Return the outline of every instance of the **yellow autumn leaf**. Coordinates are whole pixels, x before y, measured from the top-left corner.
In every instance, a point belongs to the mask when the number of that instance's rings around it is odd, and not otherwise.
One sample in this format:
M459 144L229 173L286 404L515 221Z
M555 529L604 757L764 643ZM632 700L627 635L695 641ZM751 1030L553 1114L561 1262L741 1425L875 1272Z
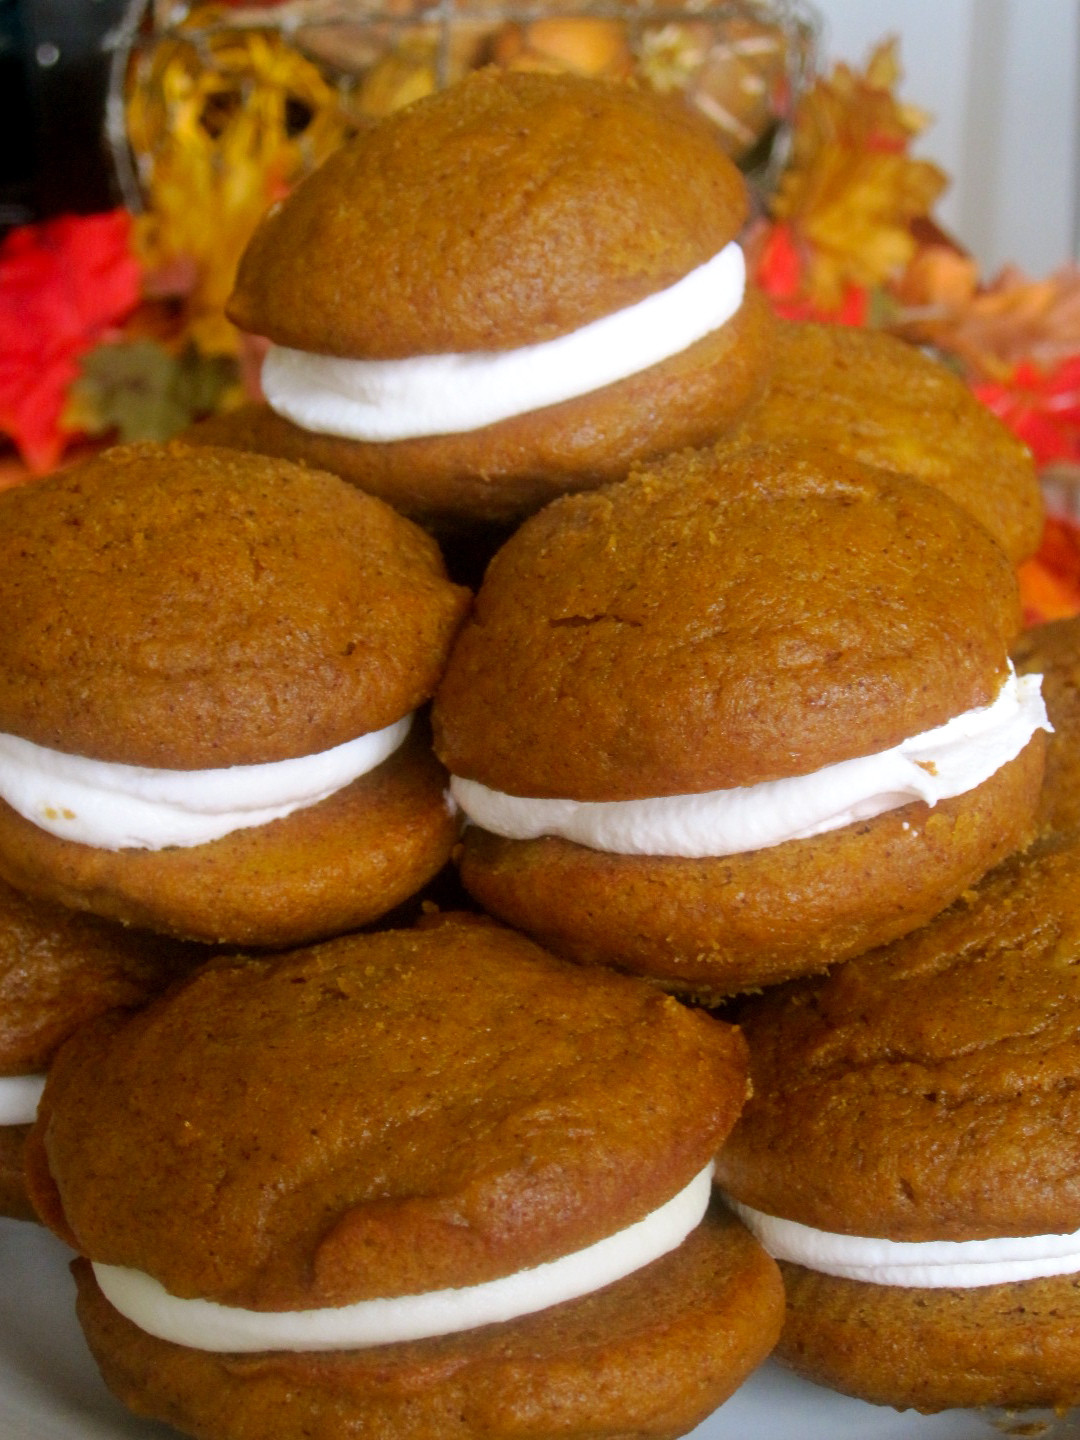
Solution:
M347 138L351 125L340 97L316 66L292 49L277 32L229 29L215 6L193 8L184 25L136 57L129 79L126 107L127 129L147 204L136 225L136 245L143 264L152 272L184 259L195 261L196 282L185 302L184 335L208 354L235 354L239 341L223 313L240 257L257 223L269 205Z
M773 215L791 225L807 255L806 288L808 298L823 309L839 306L847 284L874 287L901 275L916 251L911 221L928 215L948 181L938 166L909 156L909 143L927 123L924 113L899 101L892 92L900 77L895 41L887 41L875 51L862 74L841 63L828 77L819 77L799 101L794 122L791 156L772 202Z

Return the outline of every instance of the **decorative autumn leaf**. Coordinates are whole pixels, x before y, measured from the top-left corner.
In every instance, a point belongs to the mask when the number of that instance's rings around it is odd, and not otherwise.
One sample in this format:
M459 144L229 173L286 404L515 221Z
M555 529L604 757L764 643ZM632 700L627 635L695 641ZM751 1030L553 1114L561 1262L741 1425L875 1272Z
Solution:
M126 210L90 216L67 216L11 230L0 247L0 430L12 438L29 469L41 473L55 466L72 434L61 420L68 387L77 373L79 357L128 316L140 300L140 271L130 246L131 222Z
M276 33L266 30L229 28L218 23L220 16L213 6L193 7L182 31L163 37L153 49L139 56L130 75L126 111L127 127L148 204L137 223L136 243L147 272L166 272L180 260L194 267L194 280L185 299L184 332L204 353L236 354L239 337L223 314L240 256L264 211L344 140L351 129L340 96L316 67Z
M973 386L974 394L1028 445L1039 467L1058 461L1080 461L1080 354L1076 354L1047 373L1027 359L1022 362L1003 380L978 383Z
M195 420L217 409L228 391L238 383L236 364L224 356L204 357L192 345L176 356L152 340L103 344L83 357L79 375L70 389L65 419L85 432L96 436L116 431L121 441L148 440L164 441L181 432Z
M925 114L897 100L893 93L900 76L894 40L875 49L864 74L839 63L829 77L819 77L799 101L795 116L791 157L772 202L772 215L788 223L807 253L804 286L807 298L820 309L837 310L849 286L871 289L902 274L918 246L911 229L913 220L928 214L948 182L939 167L908 155L909 142L926 126Z
M800 322L811 321L859 326L867 324L871 306L871 296L865 288L849 284L845 286L839 305L828 310L806 297L804 282L806 261L798 246L790 226L778 222L754 236L748 250L756 283L771 299L774 311L785 319Z
M1048 372L1080 351L1080 265L1067 265L1044 280L1032 281L1014 267L1007 267L990 285L979 285L974 262L969 262L969 275L962 276L956 263L941 266L933 256L917 256L899 292L903 328L913 338L933 344L957 356L974 378L1008 385L1013 369L1026 360Z
M1075 523L1061 516L1050 515L1047 519L1039 551L1019 567L1018 574L1025 624L1032 625L1080 614L1080 530Z

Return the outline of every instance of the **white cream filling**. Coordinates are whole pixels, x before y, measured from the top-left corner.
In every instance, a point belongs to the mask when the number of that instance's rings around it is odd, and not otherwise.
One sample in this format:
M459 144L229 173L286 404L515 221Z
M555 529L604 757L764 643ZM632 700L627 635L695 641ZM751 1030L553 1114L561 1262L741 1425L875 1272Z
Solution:
M10 734L0 734L0 797L28 821L63 839L110 850L132 847L152 850L203 844L240 829L262 825L319 802L375 768L404 742L412 722L409 715L381 730L368 733L326 751L276 762L202 770L172 770L124 765L51 750Z
M20 1075L0 1078L0 1126L14 1126L34 1123L39 1103L45 1084L45 1075Z
M587 394L642 371L677 354L727 322L740 308L745 290L746 270L742 249L733 241L714 257L666 289L557 338L509 351L436 354L389 360L361 360L320 355L279 346L270 347L262 368L262 388L269 405L279 414L304 429L324 435L378 442L473 431L489 424Z
M516 797L488 788L473 780L452 776L451 792L470 822L509 839L526 840L548 835L561 837L592 849L611 853L702 858L744 853L835 830L920 799L929 805L975 788L1021 752L1037 729L1050 730L1038 675L1017 677L1012 670L992 704L964 713L885 752L834 764L811 774L726 790L627 801L597 802Z
M763 1213L727 1198L727 1202L772 1257L829 1275L874 1284L916 1288L972 1288L1080 1272L1080 1230L1067 1234L1008 1237L963 1241L902 1242L827 1232Z
M180 1345L213 1352L306 1351L361 1348L454 1333L523 1316L601 1289L677 1248L703 1218L709 1203L713 1168L711 1164L675 1197L640 1221L584 1249L551 1262L475 1286L359 1302L345 1306L304 1311L252 1311L200 1299L172 1297L154 1278L140 1271L95 1263L93 1268L100 1288L114 1307L145 1332Z

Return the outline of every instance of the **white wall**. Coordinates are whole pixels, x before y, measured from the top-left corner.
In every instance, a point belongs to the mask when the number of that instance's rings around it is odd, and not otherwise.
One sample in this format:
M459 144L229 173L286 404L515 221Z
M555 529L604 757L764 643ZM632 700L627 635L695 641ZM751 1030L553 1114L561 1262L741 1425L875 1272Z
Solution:
M977 257L987 277L1011 260L1035 278L1047 274L1072 258L1080 260L1080 0L810 0L824 22L822 50L826 61L843 60L861 67L875 44L889 35L898 35L904 76L898 93L936 117L916 146L916 152L942 165L953 182L935 211L941 223Z

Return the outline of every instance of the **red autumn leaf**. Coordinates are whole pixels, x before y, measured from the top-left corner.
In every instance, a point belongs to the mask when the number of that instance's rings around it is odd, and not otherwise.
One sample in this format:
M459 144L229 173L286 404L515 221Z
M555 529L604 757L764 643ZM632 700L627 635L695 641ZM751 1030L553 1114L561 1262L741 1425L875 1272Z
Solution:
M1048 372L1027 361L1019 363L1005 382L983 382L972 387L977 396L1027 444L1040 468L1054 461L1080 461L1080 354L1066 360Z
M78 360L130 314L140 300L140 269L130 247L131 218L125 210L90 216L66 216L12 230L0 246L0 430L12 437L28 467L40 473L56 464L69 437L60 421L70 386L78 372Z
M1064 516L1051 515L1047 517L1039 552L1019 566L1018 575L1023 604L1025 624L1032 625L1080 614L1080 527Z
M841 305L834 309L824 309L805 296L803 288L804 262L791 227L781 222L770 227L762 242L756 265L755 276L758 286L769 298L776 313L785 319L799 322L814 321L862 327L868 322L869 296L865 288L851 284L845 285Z

